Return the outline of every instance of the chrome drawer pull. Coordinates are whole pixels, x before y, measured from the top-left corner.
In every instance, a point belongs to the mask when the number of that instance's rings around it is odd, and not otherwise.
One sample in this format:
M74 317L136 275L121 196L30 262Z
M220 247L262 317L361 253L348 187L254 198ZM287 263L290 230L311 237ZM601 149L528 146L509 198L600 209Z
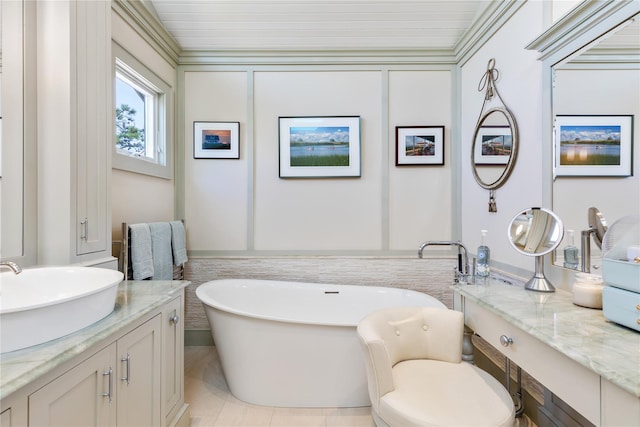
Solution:
M500 338L500 342L503 347L507 347L513 343L513 339L512 338L505 335L501 335Z

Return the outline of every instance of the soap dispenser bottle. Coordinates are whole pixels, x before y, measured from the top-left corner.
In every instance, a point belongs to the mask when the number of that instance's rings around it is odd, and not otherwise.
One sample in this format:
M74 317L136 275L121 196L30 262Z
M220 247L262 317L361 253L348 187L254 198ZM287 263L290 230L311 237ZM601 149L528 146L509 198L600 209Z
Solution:
M568 240L568 245L564 249L564 261L563 265L565 268L578 269L579 265L579 252L578 248L574 245L574 230L567 230Z
M482 277L488 277L490 274L490 250L485 241L487 233L487 230L481 230L481 243L477 250L476 269L476 275Z

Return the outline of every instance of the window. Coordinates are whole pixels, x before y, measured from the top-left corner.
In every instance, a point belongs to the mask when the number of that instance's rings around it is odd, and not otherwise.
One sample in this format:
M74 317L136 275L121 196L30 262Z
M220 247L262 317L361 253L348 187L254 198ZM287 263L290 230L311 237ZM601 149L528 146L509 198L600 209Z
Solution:
M172 115L170 98L171 88L126 51L114 43L114 63L115 89L114 98L115 144L113 167L115 168L167 178L172 178L172 142L171 125Z

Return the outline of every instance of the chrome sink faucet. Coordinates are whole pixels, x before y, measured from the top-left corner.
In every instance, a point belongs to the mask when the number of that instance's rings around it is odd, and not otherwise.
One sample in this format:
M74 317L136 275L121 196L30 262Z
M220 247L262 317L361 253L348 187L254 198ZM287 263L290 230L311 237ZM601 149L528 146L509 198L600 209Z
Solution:
M424 249L428 246L458 246L458 265L456 269L456 278L459 278L461 276L465 276L469 274L468 269L469 269L468 262L468 255L467 248L461 242L457 241L426 241L420 245L418 252L418 257L423 259L423 253Z
M16 274L18 274L22 272L22 270L20 266L14 262L10 261L6 261L4 262L0 262L0 268L5 268L5 267L10 269Z

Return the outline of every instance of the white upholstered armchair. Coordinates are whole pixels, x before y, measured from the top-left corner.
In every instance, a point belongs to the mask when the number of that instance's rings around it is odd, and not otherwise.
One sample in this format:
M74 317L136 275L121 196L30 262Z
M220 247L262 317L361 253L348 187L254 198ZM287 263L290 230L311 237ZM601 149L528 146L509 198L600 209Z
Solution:
M442 308L424 307L397 307L377 311L365 317L359 324L357 330L364 352L373 418L378 426L404 427L421 426L483 426L500 427L513 425L515 413L512 399L501 383L484 371L461 360L463 329L463 315L459 312Z

